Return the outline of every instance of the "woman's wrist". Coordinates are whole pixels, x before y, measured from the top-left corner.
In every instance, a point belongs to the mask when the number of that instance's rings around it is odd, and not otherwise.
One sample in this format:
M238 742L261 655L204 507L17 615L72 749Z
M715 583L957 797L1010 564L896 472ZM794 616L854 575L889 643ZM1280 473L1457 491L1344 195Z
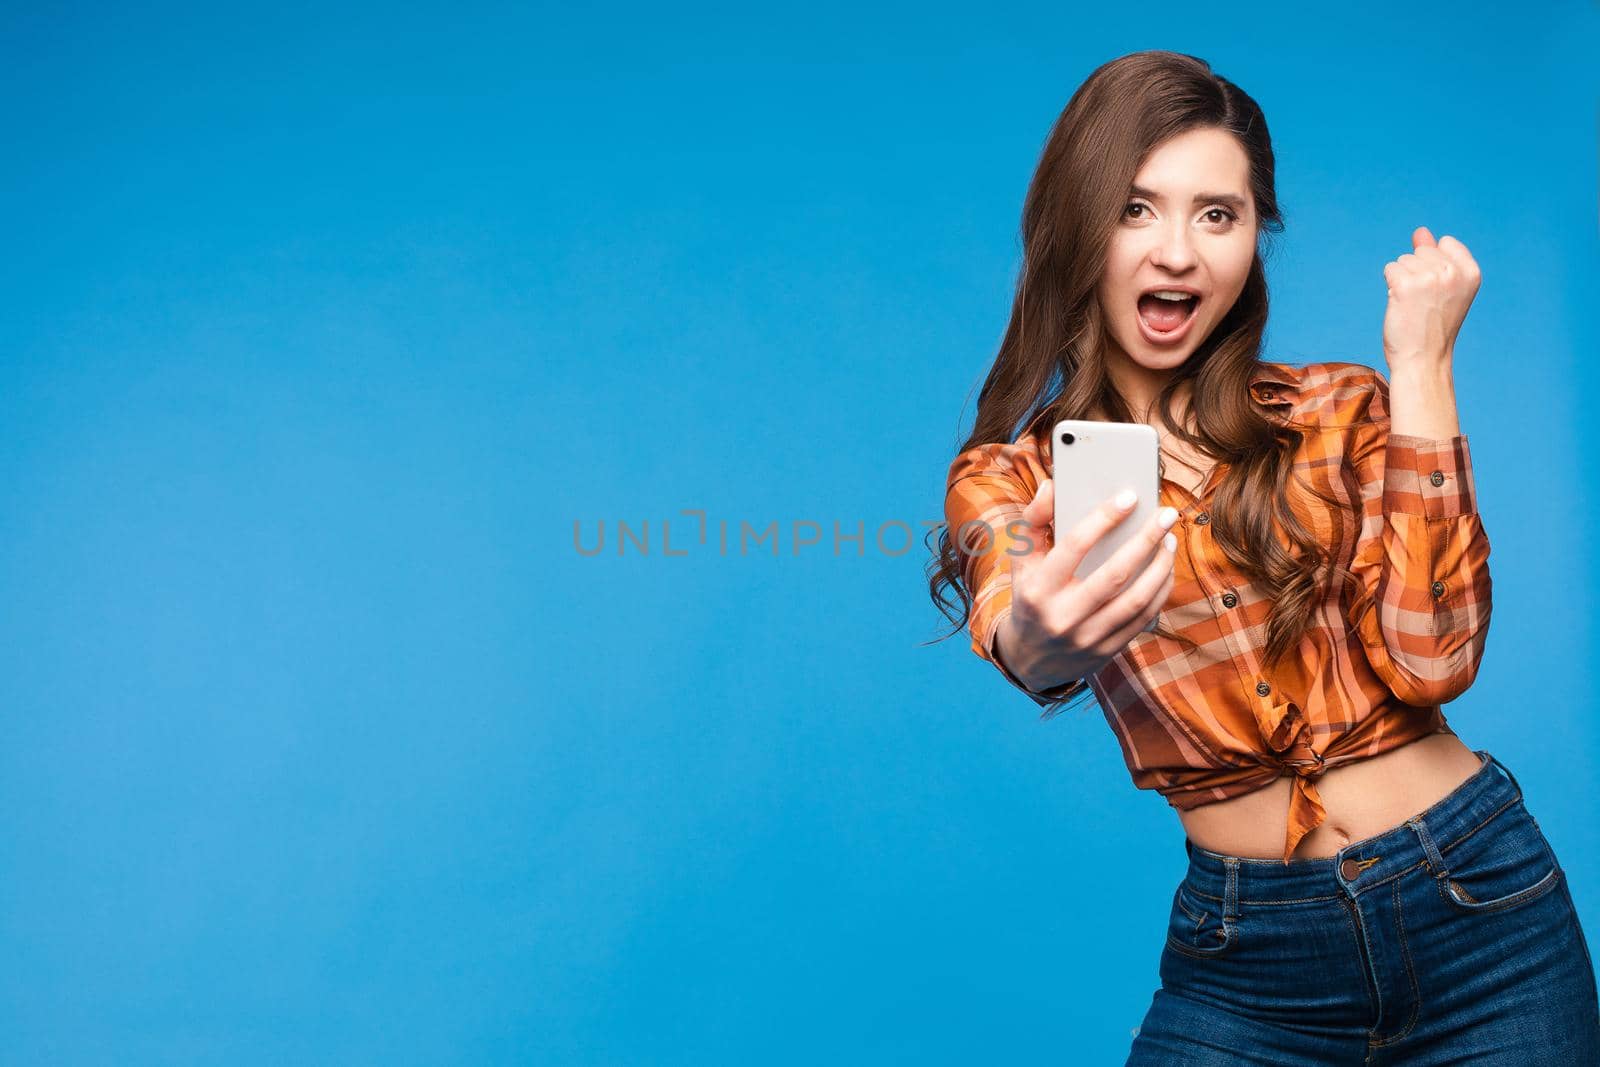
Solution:
M1080 679L1078 675L1064 679L1040 679L1037 675L1038 664L1018 646L1013 614L1007 611L997 626L992 648L992 652L1001 668L1027 690L1034 693L1043 694L1074 684Z

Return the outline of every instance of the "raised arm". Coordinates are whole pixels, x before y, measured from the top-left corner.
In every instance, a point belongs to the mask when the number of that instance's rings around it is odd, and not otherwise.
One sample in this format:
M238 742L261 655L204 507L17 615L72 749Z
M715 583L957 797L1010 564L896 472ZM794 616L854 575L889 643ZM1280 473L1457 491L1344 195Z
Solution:
M1361 483L1363 508L1361 537L1352 566L1361 582L1361 596L1351 606L1347 620L1359 637L1374 670L1402 702L1422 706L1446 703L1462 694L1473 682L1485 648L1491 615L1490 545L1478 514L1471 458L1466 434L1429 437L1391 432L1389 380L1371 369L1361 378L1349 457ZM1455 426L1452 400L1450 418L1442 425Z

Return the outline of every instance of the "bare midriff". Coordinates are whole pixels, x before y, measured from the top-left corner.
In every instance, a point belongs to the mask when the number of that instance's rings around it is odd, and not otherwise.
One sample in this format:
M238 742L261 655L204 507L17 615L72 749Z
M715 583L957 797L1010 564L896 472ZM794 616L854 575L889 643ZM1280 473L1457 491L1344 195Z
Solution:
M1332 856L1349 843L1385 833L1435 804L1481 768L1480 758L1452 732L1442 731L1425 736L1403 746L1369 758L1328 768L1314 780L1325 811L1325 820L1302 837L1290 859ZM1186 834L1195 845L1223 855L1281 859L1287 829L1291 771L1260 790L1178 813Z

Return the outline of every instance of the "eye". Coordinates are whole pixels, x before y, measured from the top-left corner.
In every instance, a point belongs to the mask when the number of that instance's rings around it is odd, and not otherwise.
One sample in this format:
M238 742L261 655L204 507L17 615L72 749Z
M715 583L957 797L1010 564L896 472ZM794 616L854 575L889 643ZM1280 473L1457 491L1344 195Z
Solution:
M1220 207L1213 207L1204 213L1204 217L1216 225L1220 225L1224 223L1232 224L1238 221L1238 216L1230 210ZM1131 201L1125 206L1123 214L1124 219L1132 218L1136 219L1146 217L1145 215L1130 215L1129 213L1136 209L1148 213L1148 206L1139 201ZM1221 216L1221 218L1212 219L1212 216Z

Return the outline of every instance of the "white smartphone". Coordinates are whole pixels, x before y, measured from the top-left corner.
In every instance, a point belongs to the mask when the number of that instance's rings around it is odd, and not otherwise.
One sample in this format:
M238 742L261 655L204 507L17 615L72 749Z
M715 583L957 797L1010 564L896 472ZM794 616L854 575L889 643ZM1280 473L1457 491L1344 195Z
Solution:
M1148 424L1084 420L1063 420L1055 424L1051 437L1054 492L1054 529L1058 537L1123 489L1132 489L1137 495L1136 508L1094 545L1079 564L1074 577L1085 578L1152 521L1159 506L1159 440L1157 430Z

